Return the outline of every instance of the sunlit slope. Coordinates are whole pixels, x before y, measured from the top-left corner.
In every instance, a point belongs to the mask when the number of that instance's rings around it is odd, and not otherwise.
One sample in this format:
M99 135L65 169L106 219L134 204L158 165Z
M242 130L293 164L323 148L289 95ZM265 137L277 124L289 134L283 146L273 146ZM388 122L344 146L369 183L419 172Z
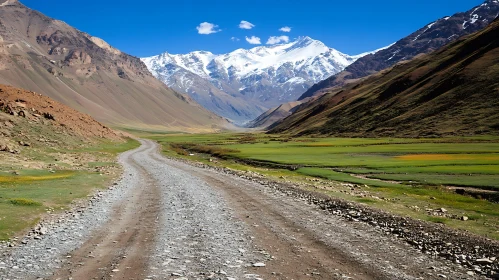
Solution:
M484 30L464 38L436 52L396 66L358 83L353 84L329 93L293 114L274 127L270 132L277 133L345 135L350 136L430 136L453 135L493 134L499 133L499 54L499 21L495 20L491 25Z
M88 114L105 123L122 126L141 127L145 126L158 127L174 130L191 130L195 129L212 130L222 128L227 124L225 120L209 112L187 97L175 92L153 77L142 62L137 58L124 53L110 46L102 40L77 30L63 22L49 18L24 6L15 0L0 7L0 16L1 20L0 31L0 83L8 84L28 89L46 95Z

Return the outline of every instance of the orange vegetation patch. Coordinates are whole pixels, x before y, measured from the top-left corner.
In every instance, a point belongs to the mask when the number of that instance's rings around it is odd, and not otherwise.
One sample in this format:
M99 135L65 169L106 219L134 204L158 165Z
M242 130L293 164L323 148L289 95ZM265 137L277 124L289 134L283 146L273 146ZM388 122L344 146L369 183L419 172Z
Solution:
M396 156L395 158L403 160L425 161L432 160L438 161L439 160L475 160L479 159L488 160L499 160L499 156L489 156L485 157L482 155L459 154L410 154L408 155Z

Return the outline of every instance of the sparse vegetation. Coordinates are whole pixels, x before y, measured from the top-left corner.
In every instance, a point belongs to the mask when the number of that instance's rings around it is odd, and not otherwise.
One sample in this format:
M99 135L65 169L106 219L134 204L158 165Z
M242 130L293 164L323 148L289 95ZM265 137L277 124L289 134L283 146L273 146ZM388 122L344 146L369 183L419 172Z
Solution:
M106 141L96 142L85 147L72 150L65 148L61 150L66 153L83 158L87 155L100 160L95 162L88 162L87 170L73 170L74 166L67 165L58 167L63 169L52 171L40 169L21 169L15 174L11 173L8 166L0 166L0 240L6 240L26 228L34 225L46 211L55 212L66 209L75 199L84 199L89 194L96 189L104 187L119 174L119 170L113 160L118 153L137 147L139 143L131 138L124 142L110 142ZM54 162L52 157L46 155L54 152L53 148L36 151L50 162Z

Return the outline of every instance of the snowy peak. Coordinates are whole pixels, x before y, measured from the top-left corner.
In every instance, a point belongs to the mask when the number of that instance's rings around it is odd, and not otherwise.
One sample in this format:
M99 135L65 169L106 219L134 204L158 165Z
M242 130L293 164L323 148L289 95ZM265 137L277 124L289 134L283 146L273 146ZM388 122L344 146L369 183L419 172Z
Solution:
M342 53L334 49L327 47L323 42L306 37L300 37L295 41L290 43L267 46L256 47L251 49L239 49L227 54L215 55L210 52L202 51L197 51L186 54L174 55L166 52L157 56L142 59L146 64L153 74L157 75L158 68L163 68L169 64L173 64L184 69L204 77L208 77L212 73L209 69L208 65L219 66L215 68L225 69L226 74L230 68L235 76L242 77L261 72L270 68L277 69L286 63L290 63L299 68L310 64L319 57L323 57L337 67L328 67L331 68L343 68L354 62L359 56L353 57ZM328 71L325 76L332 75Z
M241 100L245 103L258 104L262 109L267 109L295 99L312 85L339 72L365 54L354 56L347 55L327 46L320 41L307 37L299 37L295 41L267 46L260 46L249 49L238 49L226 54L215 55L210 52L202 51L197 51L186 54L174 54L164 53L160 55L142 59L152 73L169 86L177 90L187 93L208 109L214 108L215 112L230 119L237 119L239 110L233 108L234 104L219 100L214 100L213 96L214 92L223 93ZM249 120L247 113L243 121ZM226 104L230 109L222 109ZM208 89L207 85L214 86ZM207 105L206 102L215 102Z
M290 51L293 49L299 49L312 48L316 50L321 50L321 49L325 51L329 49L325 44L320 41L316 40L313 39L307 36L305 37L299 37L296 41L291 44L292 46L286 51Z

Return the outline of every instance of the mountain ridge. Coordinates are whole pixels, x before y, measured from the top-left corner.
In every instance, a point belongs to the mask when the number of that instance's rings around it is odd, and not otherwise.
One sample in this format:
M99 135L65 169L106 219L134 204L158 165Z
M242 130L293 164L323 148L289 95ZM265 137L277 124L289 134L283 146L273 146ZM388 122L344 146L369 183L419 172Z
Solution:
M0 83L12 85L41 93L83 112L91 115L99 121L114 125L136 127L149 126L172 130L197 129L205 130L224 127L229 124L223 119L204 109L188 97L171 90L153 76L139 58L131 56L112 47L103 40L78 30L59 20L50 18L39 12L30 9L17 1L3 1L0 5Z
M321 80L339 71L360 57L369 54L365 53L360 55L350 56L328 47L323 43L306 36L291 42L267 46L261 46L248 49L238 49L229 53L217 55L207 51L196 51L186 54L177 55L166 52L162 54L142 59L153 74L169 86L182 92L186 92L203 106L225 117L238 121L248 121L269 108L294 99L316 81ZM238 110L241 106L231 99L241 99L246 106L250 102L255 107ZM212 108L215 99L219 102L225 102L228 108ZM207 87L206 82L212 85Z
M482 29L494 20L499 14L499 0L486 0L480 5L476 6L465 12L457 13L451 16L443 17L433 22L429 23L385 49L380 51L373 55L366 55L345 68L342 72L336 74L320 82L315 84L298 98L299 100L316 95L321 95L329 89L343 85L347 83L355 81L394 65L399 62L411 59L421 53L429 53L459 38L459 37L473 33Z
M336 89L311 102L280 122L274 125L269 133L287 133L296 135L311 134L320 134L355 137L442 137L440 136L495 134L499 134L499 68L499 21L497 17L488 27L483 30L461 38L433 53L421 56L405 63L400 63L387 70L382 71L358 82L347 85L340 89Z

